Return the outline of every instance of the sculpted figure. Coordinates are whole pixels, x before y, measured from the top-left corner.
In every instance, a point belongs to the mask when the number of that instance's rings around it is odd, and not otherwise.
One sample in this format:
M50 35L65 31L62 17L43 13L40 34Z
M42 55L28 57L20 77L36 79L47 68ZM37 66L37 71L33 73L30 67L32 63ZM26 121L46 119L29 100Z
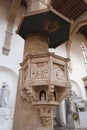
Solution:
M6 84L8 83L3 82L2 87L0 90L0 107L6 107L4 108L9 107L9 93L10 95L9 86Z
M40 99L41 101L45 101L46 99L46 92L44 90L40 92Z

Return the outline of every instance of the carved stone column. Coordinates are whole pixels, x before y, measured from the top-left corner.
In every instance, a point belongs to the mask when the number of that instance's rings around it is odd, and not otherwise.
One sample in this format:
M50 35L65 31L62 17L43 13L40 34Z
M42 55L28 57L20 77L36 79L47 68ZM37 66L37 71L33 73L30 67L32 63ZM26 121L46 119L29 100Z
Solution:
M18 88L17 98L15 115L14 120L14 126L13 130L28 130L26 129L33 130L39 130L37 129L46 130L53 130L53 110L54 106L58 105L63 99L63 98L68 96L69 94L69 82L67 76L66 69L66 65L67 59L64 59L60 57L58 57L54 54L52 53L48 53L49 38L45 35L39 34L35 34L27 36L25 43L24 52L24 59L22 64L21 62L21 70Z

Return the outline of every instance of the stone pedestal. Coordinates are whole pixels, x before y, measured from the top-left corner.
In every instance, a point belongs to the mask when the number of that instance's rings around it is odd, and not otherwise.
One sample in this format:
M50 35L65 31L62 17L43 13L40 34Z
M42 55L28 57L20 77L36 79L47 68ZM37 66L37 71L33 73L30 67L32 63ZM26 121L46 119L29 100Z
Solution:
M33 34L35 35L30 35L26 38L24 50L24 59L22 63L20 64L21 66L19 77L20 77L18 86L17 97L16 108L15 113L13 130L53 130L53 110L54 106L58 105L64 98L69 96L70 91L69 87L69 83L67 69L67 65L68 59L63 58L58 56L53 53L49 53L48 50L49 40L47 36L40 34Z

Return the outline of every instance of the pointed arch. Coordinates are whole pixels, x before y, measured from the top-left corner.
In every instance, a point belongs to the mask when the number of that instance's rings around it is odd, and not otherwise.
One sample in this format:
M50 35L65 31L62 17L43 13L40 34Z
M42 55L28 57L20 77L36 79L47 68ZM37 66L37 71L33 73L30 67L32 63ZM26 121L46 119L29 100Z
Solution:
M85 21L82 21L75 25L76 26L72 29L71 34L71 38L72 36L72 35L76 33L82 26L87 25L87 20L83 20Z

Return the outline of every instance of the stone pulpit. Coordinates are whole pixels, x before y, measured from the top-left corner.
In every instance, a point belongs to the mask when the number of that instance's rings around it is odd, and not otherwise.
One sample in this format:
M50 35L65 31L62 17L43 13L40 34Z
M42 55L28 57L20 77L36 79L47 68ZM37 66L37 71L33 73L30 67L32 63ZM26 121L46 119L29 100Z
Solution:
M18 84L16 106L15 110L14 121L13 130L53 130L53 108L60 103L63 99L68 97L70 93L70 85L68 75L67 66L69 59L65 58L59 56L49 52L49 47L54 47L54 48L62 43L62 42L67 40L68 36L69 23L60 18L55 14L51 11L46 10L36 14L32 13L28 15L24 16L20 25L17 32L19 35L25 39L24 54L23 61L24 62L20 63L21 68L19 72L19 80ZM59 33L62 28L66 30L61 33L64 34L59 36ZM64 35L65 31L67 33ZM61 24L64 23L63 25Z

